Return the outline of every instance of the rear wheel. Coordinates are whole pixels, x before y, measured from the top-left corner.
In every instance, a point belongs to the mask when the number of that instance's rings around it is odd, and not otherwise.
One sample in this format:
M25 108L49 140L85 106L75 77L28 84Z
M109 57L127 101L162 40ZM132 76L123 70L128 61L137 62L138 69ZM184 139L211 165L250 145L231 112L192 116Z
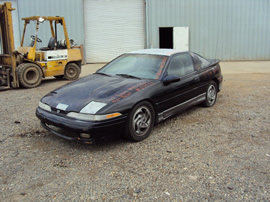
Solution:
M149 102L145 101L139 103L132 109L130 114L129 114L125 129L124 137L130 140L135 141L140 141L148 137L150 134L152 130L154 125L155 115L153 107Z
M25 87L26 88L33 88L39 85L42 79L42 72L39 66L35 64L31 63L21 63L17 68L18 74L18 78L21 86Z
M74 80L78 78L81 72L81 71L80 67L76 64L74 63L70 63L65 67L64 76L65 78L69 80Z
M211 107L215 104L217 97L217 86L215 82L213 81L211 81L208 86L206 93L206 99L204 103L203 102L203 106L207 107Z

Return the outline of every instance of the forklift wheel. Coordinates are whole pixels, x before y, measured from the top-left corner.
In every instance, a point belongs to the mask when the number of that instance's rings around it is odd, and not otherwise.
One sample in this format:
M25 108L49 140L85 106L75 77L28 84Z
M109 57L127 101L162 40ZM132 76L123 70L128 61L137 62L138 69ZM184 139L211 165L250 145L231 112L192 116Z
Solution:
M77 64L73 63L69 63L69 65L68 63L65 69L64 76L67 80L74 80L78 78L81 72L81 70Z
M21 63L17 68L18 72L18 76L20 84L21 85L26 88L33 88L39 85L42 79L42 72L40 68L36 64L30 63Z

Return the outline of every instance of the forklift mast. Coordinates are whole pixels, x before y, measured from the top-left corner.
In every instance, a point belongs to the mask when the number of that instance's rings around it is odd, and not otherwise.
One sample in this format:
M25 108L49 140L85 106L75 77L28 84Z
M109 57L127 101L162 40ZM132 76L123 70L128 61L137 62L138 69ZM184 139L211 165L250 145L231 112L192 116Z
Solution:
M16 9L11 7L11 3L5 3L2 5L0 5L0 14L1 34L1 38L3 54L7 54L11 55L13 50L15 49L14 44L13 26L12 21L12 15L11 11Z
M12 53L15 49L14 43L13 26L12 19L12 15L11 11L16 10L12 7L11 3L8 2L1 5L0 6L0 30L1 38L0 71L0 90L12 88L10 87L18 87L19 83L16 72L16 56Z

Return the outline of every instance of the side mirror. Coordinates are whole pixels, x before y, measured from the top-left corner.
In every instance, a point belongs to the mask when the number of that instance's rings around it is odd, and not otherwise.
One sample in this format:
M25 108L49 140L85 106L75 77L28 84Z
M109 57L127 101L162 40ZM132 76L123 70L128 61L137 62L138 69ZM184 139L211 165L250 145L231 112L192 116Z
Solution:
M163 84L165 85L169 85L168 84L180 81L180 77L179 77L175 75L168 75L170 76L166 76L163 80Z

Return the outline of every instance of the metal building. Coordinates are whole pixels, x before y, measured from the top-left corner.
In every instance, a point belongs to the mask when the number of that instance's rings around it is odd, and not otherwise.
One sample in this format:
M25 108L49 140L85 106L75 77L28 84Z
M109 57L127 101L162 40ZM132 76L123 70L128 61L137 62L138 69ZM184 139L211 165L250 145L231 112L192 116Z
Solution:
M83 44L84 46L86 62L90 63L103 62L107 62L124 52L138 49L149 48L164 48L166 47L191 50L209 58L218 58L224 60L270 60L270 0L264 0L149 0L34 0L0 0L0 2L10 1L17 11L13 11L13 19L15 39L15 47L19 47L21 35L23 30L23 23L20 18L36 15L53 16L65 16L69 37L75 40L78 45ZM38 46L43 47L47 45L50 35L50 30L46 29L39 29L39 36L44 42ZM26 39L29 39L25 45L29 42L31 33L27 33Z
M163 43L163 37L169 38L174 42L181 34L173 36L174 29L180 27L188 28L188 40L189 50L193 51L210 58L218 58L224 60L270 60L270 0L179 0L146 0L146 18L147 48L159 48ZM185 29L182 36L186 36Z

